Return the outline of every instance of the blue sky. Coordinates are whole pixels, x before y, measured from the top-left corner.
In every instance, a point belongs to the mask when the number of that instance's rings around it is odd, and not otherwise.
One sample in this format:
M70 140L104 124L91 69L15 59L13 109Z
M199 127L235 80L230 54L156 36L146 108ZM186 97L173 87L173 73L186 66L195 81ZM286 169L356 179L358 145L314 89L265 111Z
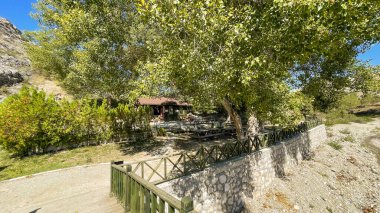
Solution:
M38 25L36 21L30 17L30 13L31 13L33 9L31 4L36 2L36 0L0 0L0 16L7 19L15 25L18 29L23 30L36 30L38 29Z
M0 16L5 18L11 21L18 29L23 30L37 30L38 26L37 22L30 17L30 13L33 11L32 4L38 0L0 0ZM380 65L380 44L375 45L369 50L365 53L358 56L359 59L364 60L370 60L370 63L374 65Z
M380 65L380 44L375 44L377 45L374 45L367 51L365 53L358 56L359 59L362 60L367 61L365 60L370 60L370 63L373 65Z

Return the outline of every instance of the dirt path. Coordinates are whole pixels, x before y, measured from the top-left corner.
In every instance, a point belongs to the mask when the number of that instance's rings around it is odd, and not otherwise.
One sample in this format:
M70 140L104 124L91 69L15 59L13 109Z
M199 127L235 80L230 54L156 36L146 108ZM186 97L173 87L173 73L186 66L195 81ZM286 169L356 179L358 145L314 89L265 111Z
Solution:
M109 164L102 164L83 167L74 167L66 169L39 174L29 178L23 178L0 182L0 212L5 213L12 212L24 212L39 213L46 212L48 213L61 212L71 213L94 212L104 213L108 212L112 213L123 212L123 210L116 200L109 196L110 168Z
M250 212L367 212L380 212L380 167L374 153L380 153L380 117L373 121L365 124L354 123L348 124L340 124L328 128L328 140L319 147L315 152L315 157L309 161L304 161L281 179L277 178L265 195L252 203L248 203Z

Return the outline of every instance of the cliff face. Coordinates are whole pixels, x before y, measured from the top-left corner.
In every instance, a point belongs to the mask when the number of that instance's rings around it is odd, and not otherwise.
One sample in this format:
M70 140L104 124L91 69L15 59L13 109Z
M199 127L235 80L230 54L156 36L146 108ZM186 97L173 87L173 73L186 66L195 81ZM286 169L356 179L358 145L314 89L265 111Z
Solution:
M29 75L28 70L30 70L30 63L26 56L25 51L23 47L23 41L21 32L11 23L7 20L0 17L0 87L5 86L11 86L16 84L22 82L27 75Z
M27 83L40 89L50 94L62 97L68 97L64 90L59 85L59 83L53 80L49 79L42 75L40 75L38 71L32 69L30 60L29 60L24 47L24 42L21 31L17 29L14 25L4 18L0 17L0 102L6 97L11 94L17 93L24 83Z

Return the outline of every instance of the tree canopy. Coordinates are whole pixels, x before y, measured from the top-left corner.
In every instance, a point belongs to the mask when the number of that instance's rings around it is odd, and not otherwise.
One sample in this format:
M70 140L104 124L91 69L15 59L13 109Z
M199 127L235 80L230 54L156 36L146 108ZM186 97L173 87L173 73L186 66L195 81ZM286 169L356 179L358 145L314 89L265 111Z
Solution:
M117 0L74 1L58 0L41 0L34 5L38 12L32 15L36 18L42 27L41 31L31 32L27 35L32 42L28 46L28 52L34 67L58 78L63 81L65 88L78 97L90 94L96 97L126 98L137 87L136 82L139 75L137 70L138 62L144 60L148 53L144 44L149 36L153 36L148 27L140 22L133 1Z
M333 91L341 91L345 86L352 72L347 72L357 54L367 49L370 45L379 41L380 35L380 2L372 0L259 0L253 1L231 0L195 0L191 1L171 0L137 0L133 1L115 0L78 0L74 1L60 0L41 0L36 5L38 12L34 15L44 28L40 32L30 33L29 37L32 41L29 52L34 66L59 77L72 92L79 95L87 93L103 96L109 95L120 98L137 96L135 91L152 91L152 87L158 88L159 92L174 91L191 98L194 104L210 105L221 103L234 118L235 123L241 123L236 111L243 108L260 120L268 120L274 123L297 123L302 117L302 112L314 100L323 102L325 97L319 97L319 93L332 94L327 96L336 97Z
M303 106L302 101L294 101L303 98L301 93L293 92L290 81L294 78L296 67L304 67L310 64L326 71L326 76L344 76L344 71L357 54L379 40L380 2L367 0L339 1L283 0L261 1L216 0L200 1L172 1L158 0L148 1L140 0L138 7L148 23L155 26L162 35L150 47L157 57L150 62L155 66L153 74L159 73L166 76L172 84L182 92L201 102L228 100L234 108L245 106L261 119L279 123L290 120L288 114L293 120L301 116L295 116ZM307 71L298 68L298 74L305 75Z

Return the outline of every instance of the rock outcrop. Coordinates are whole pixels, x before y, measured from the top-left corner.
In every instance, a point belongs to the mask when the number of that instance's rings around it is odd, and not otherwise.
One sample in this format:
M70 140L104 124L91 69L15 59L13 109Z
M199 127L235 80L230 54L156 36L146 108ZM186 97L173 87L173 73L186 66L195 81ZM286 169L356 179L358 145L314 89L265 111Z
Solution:
M31 63L24 48L25 41L20 30L19 30L10 22L6 19L0 17L0 103L7 96L18 92L24 83L27 83L52 95L56 95L58 94L62 97L70 98L64 90L59 86L59 82L40 74L38 70L32 69Z
M11 86L19 83L23 81L25 77L29 75L28 70L30 70L30 62L27 57L23 45L24 40L23 40L21 31L17 29L14 25L7 20L0 17L0 87L5 86Z

